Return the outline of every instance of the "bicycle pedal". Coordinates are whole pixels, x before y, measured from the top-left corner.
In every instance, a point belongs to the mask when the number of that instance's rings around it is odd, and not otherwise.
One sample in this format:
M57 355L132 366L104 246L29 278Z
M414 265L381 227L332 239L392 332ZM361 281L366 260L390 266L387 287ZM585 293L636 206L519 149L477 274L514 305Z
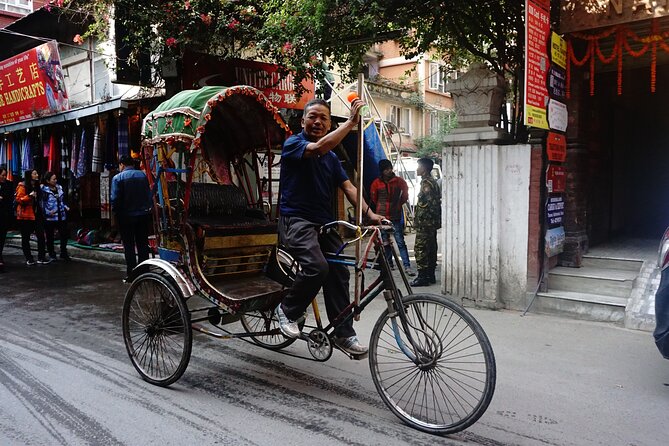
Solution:
M349 358L353 360L363 360L367 358L368 358L368 352L366 352L358 355L348 354Z

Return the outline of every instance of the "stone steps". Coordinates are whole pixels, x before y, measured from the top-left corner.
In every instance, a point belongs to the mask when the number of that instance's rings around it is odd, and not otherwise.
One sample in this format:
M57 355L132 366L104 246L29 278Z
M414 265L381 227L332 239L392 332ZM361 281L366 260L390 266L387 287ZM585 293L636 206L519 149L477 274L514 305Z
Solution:
M564 314L587 320L623 323L625 316L625 312L631 293L643 264L642 260L609 257L589 256L585 255L582 268L556 267L549 271L547 277L547 291L538 293L533 307L535 311L556 314Z

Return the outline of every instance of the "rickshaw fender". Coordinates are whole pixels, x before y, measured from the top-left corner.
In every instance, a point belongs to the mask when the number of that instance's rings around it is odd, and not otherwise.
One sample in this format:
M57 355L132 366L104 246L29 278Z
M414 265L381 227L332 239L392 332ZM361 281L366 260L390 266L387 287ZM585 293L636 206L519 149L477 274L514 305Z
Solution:
M195 291L191 284L177 268L171 263L161 259L152 258L144 261L135 268L127 278L127 282L132 282L136 278L142 274L151 271L161 271L167 274L182 293L183 297L187 298L194 295Z

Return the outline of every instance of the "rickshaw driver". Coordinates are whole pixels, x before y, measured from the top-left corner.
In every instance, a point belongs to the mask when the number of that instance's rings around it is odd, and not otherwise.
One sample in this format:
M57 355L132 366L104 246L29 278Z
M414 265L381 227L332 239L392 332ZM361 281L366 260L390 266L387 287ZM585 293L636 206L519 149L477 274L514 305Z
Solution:
M359 98L352 102L350 117L333 132L328 133L331 127L331 117L329 104L321 99L313 99L306 104L301 122L303 131L288 138L283 145L281 160L280 183L281 191L279 229L280 240L301 267L289 292L275 310L281 332L288 338L298 338L301 332L297 322L303 317L307 308L322 286L329 320L333 321L350 303L349 284L350 273L345 265L328 264L323 253L336 251L343 243L334 230L319 237L319 227L336 219L331 212L331 202L338 186L353 205L357 202L357 189L348 178L338 158L332 151L357 124L359 110L364 104ZM335 328L335 342L339 348L354 356L363 356L368 350L358 339L351 320ZM380 223L384 217L373 213L363 198L363 215L375 223Z

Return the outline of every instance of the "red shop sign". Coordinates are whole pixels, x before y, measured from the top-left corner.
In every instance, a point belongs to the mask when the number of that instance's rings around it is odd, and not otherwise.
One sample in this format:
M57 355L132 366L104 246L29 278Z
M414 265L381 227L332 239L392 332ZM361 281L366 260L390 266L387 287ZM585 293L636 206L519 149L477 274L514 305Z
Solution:
M566 139L564 135L552 132L549 132L547 139L547 153L549 161L553 161L564 162L566 158L566 149L567 151Z
M61 112L69 109L69 103L59 56L58 47L54 40L0 62L0 124L6 124Z
M258 89L278 108L303 109L307 102L315 97L314 92L314 82L310 80L304 80L301 85L307 90L299 99L296 95L293 76L289 74L285 77L281 77L278 65L248 60L234 59L220 60L214 56L190 52L186 52L184 56L184 70L183 83L190 88L198 88L204 86L223 86L248 85Z
M561 193L565 192L566 184L566 171L564 167L559 165L549 164L546 174L546 185L549 193Z

